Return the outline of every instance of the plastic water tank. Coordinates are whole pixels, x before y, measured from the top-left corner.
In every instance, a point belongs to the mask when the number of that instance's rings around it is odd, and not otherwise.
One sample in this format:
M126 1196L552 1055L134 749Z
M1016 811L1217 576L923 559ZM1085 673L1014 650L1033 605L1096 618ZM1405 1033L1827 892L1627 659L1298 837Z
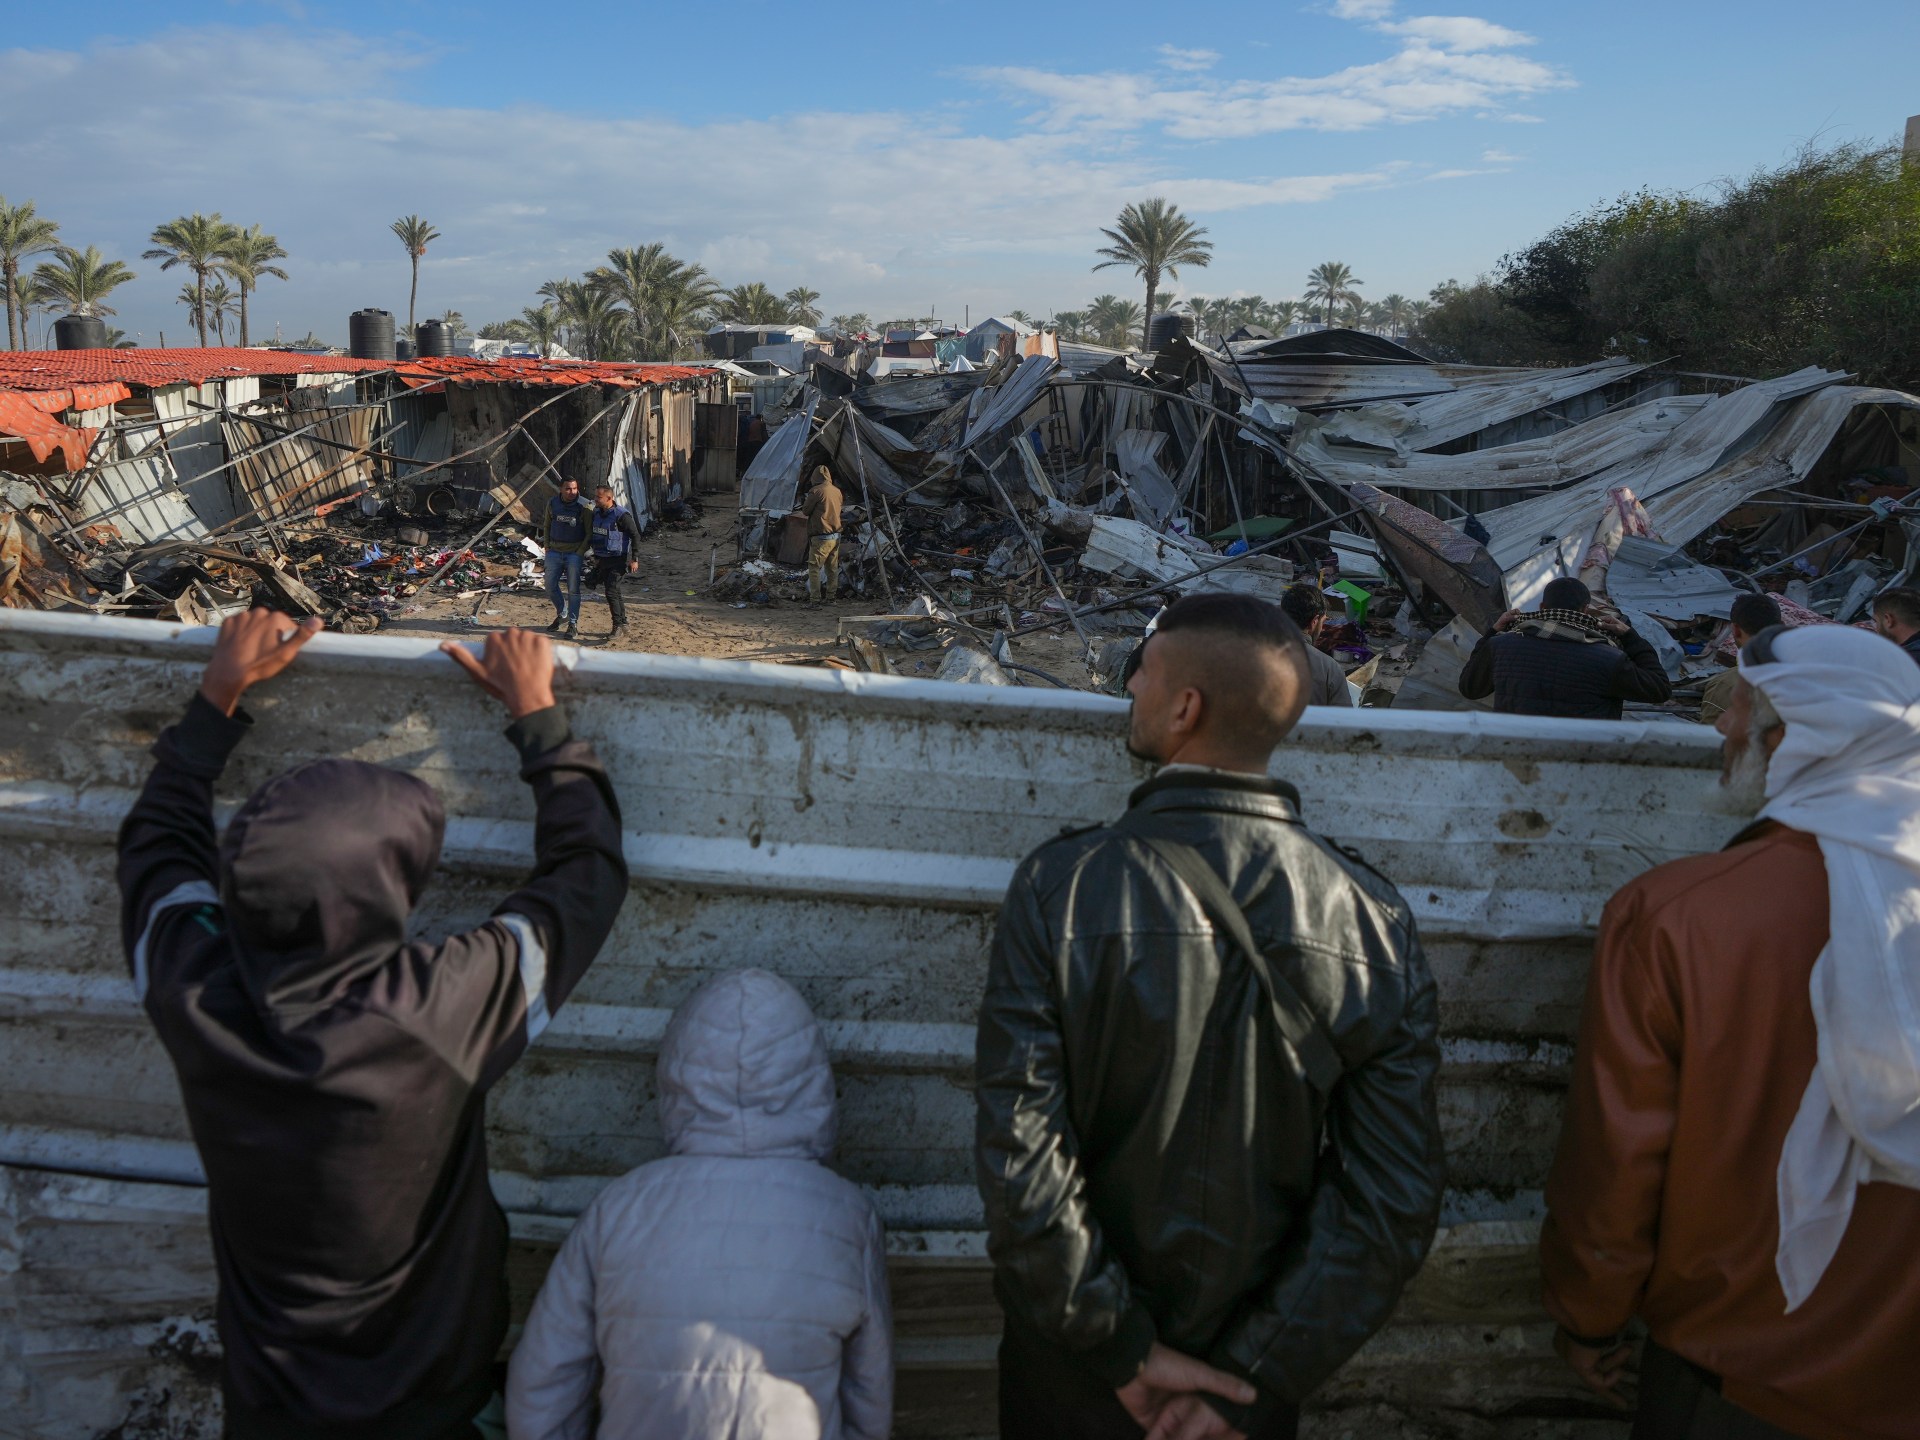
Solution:
M1193 329L1192 318L1184 314L1166 313L1154 317L1150 323L1148 335L1150 351L1158 352L1168 347L1177 336L1191 337Z
M417 353L420 358L454 355L454 331L440 320L431 319L416 325L415 330Z
M53 327L55 345L58 350L101 349L109 348L107 329L104 319L94 316L69 315L56 320Z
M354 312L350 317L350 354L356 358L392 361L396 358L394 321L391 313L379 309L369 308Z
M408 361L416 358L417 351L415 344L412 340L398 337L395 341L395 359L399 361Z

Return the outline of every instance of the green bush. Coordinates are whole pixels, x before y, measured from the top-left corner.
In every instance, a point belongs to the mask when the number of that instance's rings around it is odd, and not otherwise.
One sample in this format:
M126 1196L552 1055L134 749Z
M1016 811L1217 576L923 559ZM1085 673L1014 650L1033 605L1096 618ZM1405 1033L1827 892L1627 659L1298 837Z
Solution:
M1815 364L1855 372L1863 383L1920 391L1920 168L1895 147L1844 146L1804 152L1787 166L1723 185L1709 198L1641 192L1577 215L1537 242L1500 260L1493 275L1435 304L1414 339L1437 359L1486 364L1567 364L1607 354L1675 360L1686 368L1758 377Z

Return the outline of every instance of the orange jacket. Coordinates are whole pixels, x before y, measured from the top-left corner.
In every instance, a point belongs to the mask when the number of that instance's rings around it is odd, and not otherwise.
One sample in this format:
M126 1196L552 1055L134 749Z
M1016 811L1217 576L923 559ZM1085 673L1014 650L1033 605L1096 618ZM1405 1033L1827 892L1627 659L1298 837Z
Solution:
M1720 853L1663 864L1623 888L1606 908L1588 988L1565 1124L1547 1188L1542 1253L1547 1309L1577 1336L1609 1335L1637 1313L1658 1342L1723 1377L1725 1398L1771 1423L1814 1440L1878 1440L1920 1436L1920 1192L1881 1183L1863 1187L1839 1253L1806 1304L1789 1316L1774 1268L1778 1223L1775 1179L1782 1146L1816 1061L1816 1033L1809 998L1810 971L1828 936L1828 882L1818 842L1805 833L1764 822Z

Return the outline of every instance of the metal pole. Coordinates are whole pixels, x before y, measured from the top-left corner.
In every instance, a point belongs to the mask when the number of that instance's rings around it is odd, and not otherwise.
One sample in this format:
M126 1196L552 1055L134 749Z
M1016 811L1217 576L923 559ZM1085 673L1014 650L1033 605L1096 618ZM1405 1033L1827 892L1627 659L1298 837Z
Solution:
M1021 518L1009 495L993 471L978 455L974 449L968 447L966 451L982 469L1005 505L1008 513L1033 551L1041 569L1051 587L1066 609L1066 618L1071 622L1087 653L1091 650L1090 638L1081 625L1072 603L1066 597L1045 558L1043 549Z

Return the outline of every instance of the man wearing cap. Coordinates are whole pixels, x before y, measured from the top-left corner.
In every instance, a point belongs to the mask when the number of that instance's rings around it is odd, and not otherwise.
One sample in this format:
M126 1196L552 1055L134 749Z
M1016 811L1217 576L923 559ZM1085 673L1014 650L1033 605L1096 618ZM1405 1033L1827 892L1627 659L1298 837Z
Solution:
M1656 705L1670 698L1672 687L1654 647L1617 616L1596 611L1587 585L1567 576L1550 582L1543 591L1541 608L1535 612L1507 611L1476 645L1457 682L1460 694L1472 700L1492 695L1496 712L1575 718L1620 720L1626 699Z
M1646 1325L1634 1440L1889 1439L1920 1434L1920 1062L1920 713L1920 667L1864 629L1826 626L1764 630L1745 647L1732 701L1723 715L1722 807L1757 819L1719 853L1662 864L1624 887L1607 906L1592 966L1560 1147L1548 1181L1541 1253L1547 1307L1559 1326L1556 1347L1584 1382L1624 1410L1629 1404L1630 1319Z

